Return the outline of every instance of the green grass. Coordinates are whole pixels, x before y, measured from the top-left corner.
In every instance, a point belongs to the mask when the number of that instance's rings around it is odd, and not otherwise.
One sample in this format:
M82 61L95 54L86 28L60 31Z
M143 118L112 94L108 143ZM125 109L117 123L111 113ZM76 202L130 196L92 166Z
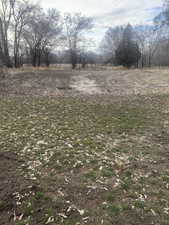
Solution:
M24 220L30 219L29 225L34 224L37 210L41 210L40 214L42 218L38 224L44 224L50 216L55 219L55 224L75 224L78 222L81 224L105 224L127 225L135 222L138 224L167 224L169 217L167 209L169 206L169 199L167 195L169 179L168 177L167 156L166 149L167 143L159 143L156 137L169 128L162 125L164 121L169 120L168 115L163 113L164 102L167 100L167 96L157 96L148 100L145 98L139 98L132 100L127 100L122 103L111 103L102 104L95 102L85 100L69 98L55 99L16 99L0 100L0 151L16 152L25 162L21 167L22 174L27 178L35 180L41 187L43 191L37 191L31 200L31 204L25 201L23 209L25 212ZM68 208L73 205L75 207L74 211L67 212ZM124 216L127 214L131 215L131 219ZM54 202L49 206L48 201ZM22 220L18 223L22 224ZM162 200L163 204L159 202Z

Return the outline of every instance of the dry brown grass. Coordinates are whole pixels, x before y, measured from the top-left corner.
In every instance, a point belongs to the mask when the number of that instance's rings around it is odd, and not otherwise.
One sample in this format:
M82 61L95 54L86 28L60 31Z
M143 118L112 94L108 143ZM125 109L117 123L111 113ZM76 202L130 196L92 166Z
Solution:
M70 68L62 66L60 67L53 66L49 68L43 67L38 68L28 67L17 69L10 69L6 73L5 83L7 90L8 94L17 92L17 94L31 95L52 96L56 96L59 94L65 94L69 90L68 95L77 95L82 94L88 95L99 94L119 96L134 95L138 95L161 94L169 93L169 71L167 68L161 69L156 68L140 70L141 69L131 69L131 70L119 68L110 67L106 70L96 69L78 70L72 71Z

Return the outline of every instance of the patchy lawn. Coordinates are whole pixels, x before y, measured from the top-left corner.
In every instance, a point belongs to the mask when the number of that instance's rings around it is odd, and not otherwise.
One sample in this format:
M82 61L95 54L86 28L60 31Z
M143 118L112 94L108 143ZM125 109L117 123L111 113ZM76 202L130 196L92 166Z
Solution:
M86 98L34 98L24 99L20 98L0 99L0 106L0 216L0 224L7 225L12 224L21 225L43 225L47 224L56 225L101 225L169 225L169 135L169 95L160 96L120 98L110 97Z

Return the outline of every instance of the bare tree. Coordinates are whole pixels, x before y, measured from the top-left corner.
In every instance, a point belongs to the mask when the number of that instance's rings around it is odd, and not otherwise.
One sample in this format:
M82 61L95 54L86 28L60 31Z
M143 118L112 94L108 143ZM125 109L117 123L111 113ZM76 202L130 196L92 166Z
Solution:
M18 1L16 0L15 5L13 5L13 13L12 11L13 19L12 23L14 38L13 50L14 60L14 65L16 68L20 66L20 59L19 61L20 55L20 51L19 53L20 48L20 44L23 30L25 26L29 23L30 19L33 14L33 10L37 10L39 6L31 4L29 1Z
M161 27L165 26L169 26L169 0L164 0L164 4L163 7L162 12L159 13L154 19L154 20L156 27L160 28Z
M1 0L0 3L0 55L4 63L7 67L12 67L12 63L9 54L9 39L8 41L9 30L12 14L12 8L14 7L15 1L13 0Z
M86 65L89 64L89 52L91 52L91 50L94 45L94 43L92 39L83 38L79 43L79 45L77 51L77 56L78 60L77 58L79 64L81 64L82 68L85 69Z
M23 35L29 47L32 60L32 65L35 66L40 66L41 62L41 57L43 53L45 48L50 45L51 41L51 40L55 39L57 35L59 35L61 31L60 21L60 16L57 10L53 9L48 10L48 12L44 13L42 9L39 9L39 12L34 14L31 19L27 25L24 29Z
M158 48L161 57L163 54L163 63L160 58L161 64L162 64L166 61L166 57L164 57L164 55L167 56L168 62L169 65L169 56L168 58L169 52L168 53L169 45L169 0L164 0L164 4L163 7L162 12L161 12L154 18L154 22L156 29L157 30L158 30L160 34L163 38L160 40ZM165 49L164 47L165 45Z
M51 49L49 47L45 47L43 51L44 55L45 61L46 66L49 67L50 63L50 57Z
M146 65L146 56L147 46L149 35L149 27L145 26L138 26L140 25L134 27L135 32L135 36L140 49L141 55L140 63L142 68Z
M151 67L152 65L152 60L155 53L157 49L160 42L160 33L157 29L157 31L151 30L150 31L148 38L147 48L148 62L148 66Z
M141 51L141 57L140 62L142 67L147 66L151 67L154 55L157 50L160 43L163 39L163 33L161 32L162 31L154 28L156 27L152 26L145 25L143 26L135 26L134 31L135 29L135 37Z
M92 18L83 16L81 14L77 13L73 15L69 14L66 14L64 17L65 39L66 37L67 45L69 50L71 63L72 65L72 69L75 69L77 64L78 56L77 58L78 47L79 43L83 40L85 32L89 31L93 26L93 22Z

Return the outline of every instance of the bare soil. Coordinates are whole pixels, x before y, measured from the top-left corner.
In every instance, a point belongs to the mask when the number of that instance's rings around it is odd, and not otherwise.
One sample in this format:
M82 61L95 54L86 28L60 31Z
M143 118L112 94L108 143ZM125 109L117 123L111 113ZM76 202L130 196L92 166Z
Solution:
M32 190L33 186L31 186L33 182L27 180L23 177L19 168L23 162L23 160L20 160L16 153L12 152L0 152L0 224L3 225L7 225L14 224L15 220L16 219L22 215L22 211L19 204L18 206L16 202L20 202L20 200L18 194L24 196L24 194L28 193Z

